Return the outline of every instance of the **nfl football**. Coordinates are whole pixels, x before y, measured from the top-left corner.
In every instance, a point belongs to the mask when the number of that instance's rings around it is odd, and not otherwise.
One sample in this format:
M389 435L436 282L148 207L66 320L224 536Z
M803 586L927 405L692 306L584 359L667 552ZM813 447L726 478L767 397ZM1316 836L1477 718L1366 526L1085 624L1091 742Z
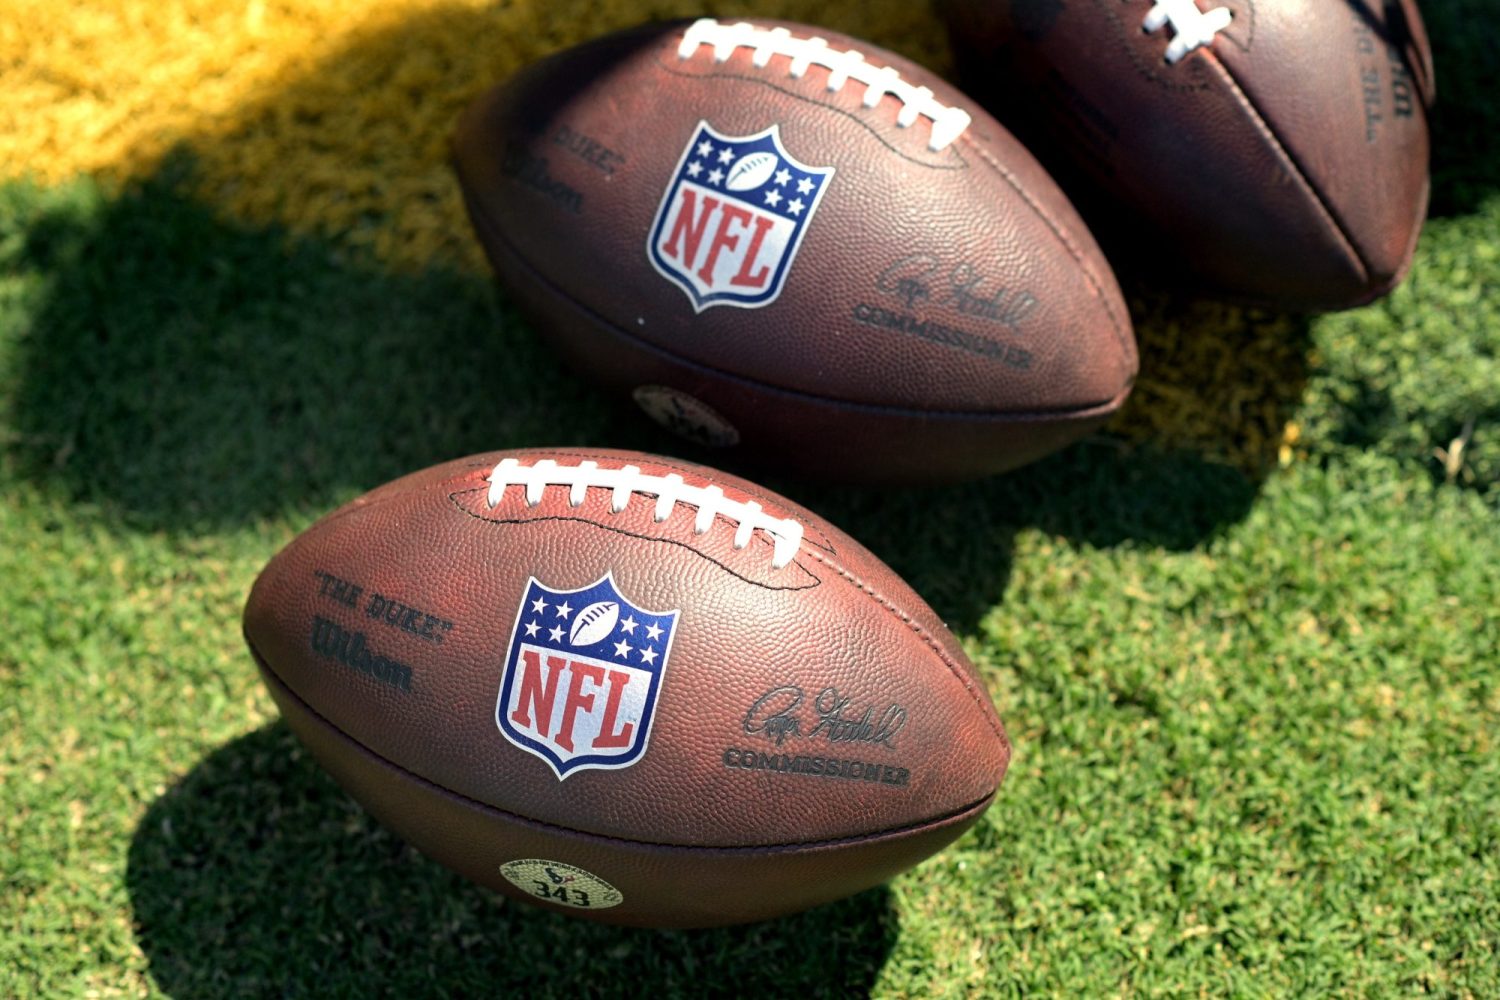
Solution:
M316 759L369 811L419 850L478 883L553 910L621 924L666 927L721 925L783 915L874 886L940 849L978 820L995 796L1009 759L1009 743L980 678L952 635L904 581L849 537L792 502L711 469L629 451L531 450L473 456L397 479L329 514L277 554L255 582L243 614L246 640L283 717Z
M1070 193L1122 271L1287 309L1314 310L1355 306L1385 294L1401 280L1412 258L1428 202L1429 106L1434 94L1430 51L1415 0L946 0L967 86L1026 141Z
M602 38L538 62L475 101L460 120L452 146L455 166L478 238L512 296L571 363L663 424L704 445L721 447L799 475L848 480L926 481L962 479L1008 469L1054 450L1102 423L1127 398L1137 367L1135 341L1116 281L1091 236L1051 179L1013 138L955 88L909 61L846 37L794 24L702 21L645 26Z

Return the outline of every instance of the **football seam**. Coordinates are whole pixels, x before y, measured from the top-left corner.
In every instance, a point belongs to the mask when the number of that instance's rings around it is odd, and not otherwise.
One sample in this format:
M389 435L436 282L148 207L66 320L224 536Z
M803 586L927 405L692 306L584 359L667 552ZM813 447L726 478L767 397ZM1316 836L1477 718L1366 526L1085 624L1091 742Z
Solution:
M798 586L778 586L753 580L736 571L721 561L701 551L688 542L672 538L643 535L587 518L558 515L546 515L524 519L502 518L487 518L468 509L452 499L456 494L450 494L449 498L455 508L467 516L483 523L502 525L521 525L538 524L551 521L579 523L644 541L666 543L682 547L718 566L726 572L747 584L769 590L790 592L813 589L823 582L799 562L796 563L814 582ZM756 542L763 546L771 545L756 535Z
M873 125L846 109L789 89L761 76L720 71L701 73L683 72L658 59L656 64L664 72L683 79L701 80L710 79L726 79L763 85L797 101L837 114L857 124L895 155L916 166L946 171L958 171L969 169L969 164L958 153L956 146L949 146L957 163L932 162L918 158L894 145Z
M1089 283L1091 292L1109 318L1123 356L1127 357L1135 355L1136 351L1129 324L1122 322L1093 269L1079 250L1069 232L1040 205L1008 169L966 133L958 138L973 149L976 155L996 172L1044 223L1072 258ZM1134 372L1126 380L1127 387L1133 382Z
M950 822L976 810L982 810L997 794L999 785L983 796L956 809L914 822L855 835L807 841L788 841L761 845L731 846L694 845L636 839L598 833L528 816L487 803L433 781L399 764L360 741L325 716L294 691L261 654L245 631L244 637L253 657L263 670L301 709L319 721L330 731L379 763L434 791L468 804L482 811L494 813L518 823L540 827L545 830L622 845L696 852L729 854L774 853L791 850L836 847L894 837Z
M804 531L803 538L807 541L809 534L815 533L820 541L814 543L831 554L837 555L837 550L826 533L814 525L808 523L807 515L812 512L796 512L787 507L785 499L775 497L764 491L751 488L753 484L741 483L730 488L764 502L766 511L779 510L784 515L802 522ZM491 454L566 455L586 460L606 462L627 461L619 454L607 454L585 449L555 448L530 448ZM713 485L713 477L704 473L713 471L708 467L677 463L668 456L641 453L651 460L651 464L684 474L706 479Z
M314 522L307 530L318 529L360 511L397 499L410 497L430 492L441 492L454 506L467 515L480 520L487 520L462 507L452 500L458 486L467 485L466 473L437 482L417 485L396 492L388 493L375 500L365 501L363 494ZM763 501L771 508L781 510L802 523L804 531L803 541L813 545L836 557L838 552L831 539L820 528L810 523L806 515L787 510L781 502L765 493L734 486L736 490ZM454 460L462 462L475 458L482 458L470 466L470 471L483 471L493 468L495 461L483 461L486 456L514 454L557 455L562 454L602 461L619 461L621 457L580 450L558 449L519 449L517 450L486 453ZM745 578L723 563L703 552L697 553L748 583L775 589L794 590L809 589L817 583L802 587L770 587ZM659 456L652 456L653 464L700 477L701 471L688 466L670 463ZM751 539L762 546L771 544L757 534ZM654 540L647 537L623 531L633 537ZM601 527L608 527L594 521L588 521ZM528 523L517 520L503 523ZM810 538L810 534L816 534L816 539ZM800 569L808 570L799 563Z
M921 65L863 41L834 32L832 41L817 33L820 29L791 22L764 21L728 23L707 16L689 24L676 51L680 66L695 58L706 44L712 48L716 64L722 64L746 49L754 53L750 64L765 76L774 56L788 58L787 76L800 82L814 66L828 76L824 95L842 90L850 81L867 87L860 107L865 111L875 110L890 96L902 106L894 121L899 129L908 129L921 117L931 122L928 152L941 152L974 121L971 115L955 102L944 103L932 89L916 81L932 74ZM905 73L896 63L906 64Z
M1220 72L1234 98L1238 101L1258 131L1277 156L1289 166L1291 175L1315 208L1323 222L1325 228L1339 243L1349 261L1355 265L1361 286L1368 286L1372 278L1370 266L1322 193L1312 181L1302 164L1263 115L1227 65L1213 53L1205 53L1205 59Z
M894 417L910 416L968 421L978 419L996 423L1017 424L1065 419L1087 419L1114 414L1129 395L1134 383L1134 374L1126 380L1120 391L1110 399L1073 407L1011 411L997 410L938 410L893 404L871 403L822 395L805 390L781 386L703 363L646 340L603 316L593 308L566 292L560 285L542 273L503 234L476 200L470 197L467 184L461 185L484 250L484 238L504 250L508 258L555 301L581 313L604 329L631 345L676 365L734 382L760 392L783 395L815 404ZM458 173L462 183L463 174L460 168Z
M993 732L1003 745L1007 769L1011 750L1011 745L991 701L985 692L977 688L961 665L951 655L928 629L884 594L853 572L815 552L809 551L809 555L821 562L874 601L919 637L938 657L971 697Z

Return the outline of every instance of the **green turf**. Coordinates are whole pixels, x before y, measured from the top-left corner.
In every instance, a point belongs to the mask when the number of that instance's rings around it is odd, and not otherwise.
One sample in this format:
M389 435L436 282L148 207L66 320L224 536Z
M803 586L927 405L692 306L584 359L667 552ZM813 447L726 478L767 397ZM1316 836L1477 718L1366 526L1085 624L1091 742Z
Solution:
M237 630L242 596L266 557L324 510L397 474L474 450L548 442L677 450L676 445L564 372L481 277L445 273L398 278L335 247L225 225L182 194L189 161L120 196L81 183L49 192L12 182L0 196L0 996L166 995L814 995L1500 996L1500 163L1491 133L1438 142L1436 211L1409 282L1384 304L1313 322L1294 461L1261 482L1202 458L1097 439L1012 477L944 491L842 491L771 480L862 538L929 598L981 663L1018 749L999 803L973 833L891 886L785 921L715 932L628 932L587 925L503 902L415 855L362 814L298 749L260 687ZM1480 68L1500 39L1473 0L1429 5L1450 129L1492 122Z

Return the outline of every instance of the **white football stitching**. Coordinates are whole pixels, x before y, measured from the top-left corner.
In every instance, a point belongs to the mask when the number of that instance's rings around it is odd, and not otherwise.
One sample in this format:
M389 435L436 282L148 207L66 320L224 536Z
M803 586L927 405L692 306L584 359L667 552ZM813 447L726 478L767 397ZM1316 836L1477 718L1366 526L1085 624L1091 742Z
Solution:
M813 64L829 69L828 92L838 92L851 78L866 87L862 106L874 109L886 93L896 98L902 105L895 124L903 129L912 126L920 116L932 121L928 148L935 153L943 150L963 134L973 119L965 110L943 105L929 88L915 86L901 79L894 67L876 67L866 62L861 52L832 50L824 37L794 38L787 28L760 29L746 22L727 24L701 17L686 30L678 49L679 59L690 59L702 44L711 47L716 62L725 62L738 47L754 49L753 65L764 70L774 54L789 58L788 75L799 80Z
M1167 63L1175 64L1195 49L1211 44L1217 33L1227 28L1232 21L1232 12L1222 7L1201 11L1194 0L1157 0L1143 19L1142 28L1148 33L1153 33L1168 23L1175 36L1169 45L1166 54Z
M619 606L616 602L604 601L590 605L579 612L570 631L569 640L573 646L587 646L596 644L610 635L618 622Z
M677 472L660 477L643 474L638 466L628 465L618 469L603 469L593 460L583 460L576 466L562 466L554 459L541 459L533 465L523 465L514 457L503 458L490 472L486 504L492 509L501 502L509 485L520 485L524 490L524 501L529 508L540 504L547 485L569 486L568 502L573 508L583 505L589 487L612 490L611 513L623 512L631 496L637 493L656 497L655 522L665 522L679 502L697 508L693 532L705 535L718 517L737 523L732 547L744 550L758 529L773 542L772 569L781 569L791 562L799 550L803 536L803 524L791 518L778 518L766 513L757 501L733 501L716 484L703 487L688 486Z

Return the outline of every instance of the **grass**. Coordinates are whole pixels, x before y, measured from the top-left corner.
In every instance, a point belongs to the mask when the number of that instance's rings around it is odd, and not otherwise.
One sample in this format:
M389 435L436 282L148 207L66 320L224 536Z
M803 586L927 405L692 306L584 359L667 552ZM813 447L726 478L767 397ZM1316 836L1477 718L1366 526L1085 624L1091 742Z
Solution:
M268 555L329 507L407 470L482 449L553 441L679 451L677 444L563 371L484 275L461 266L393 267L366 244L228 213L203 190L216 161L180 152L137 179L0 183L0 996L642 995L1500 995L1500 324L1500 162L1485 66L1500 38L1475 0L1427 3L1445 102L1434 163L1434 212L1409 281L1382 304L1310 321L1136 300L1149 384L1120 428L1016 475L942 491L848 491L759 477L828 515L876 550L936 606L981 665L1018 749L999 803L969 836L890 886L787 920L714 932L626 932L508 904L425 861L375 824L304 755L261 688L238 633L243 594ZM1142 429L1183 425L1221 400L1268 398L1267 407L1226 405L1175 436ZM1237 354L1252 359L1226 392L1222 369Z

